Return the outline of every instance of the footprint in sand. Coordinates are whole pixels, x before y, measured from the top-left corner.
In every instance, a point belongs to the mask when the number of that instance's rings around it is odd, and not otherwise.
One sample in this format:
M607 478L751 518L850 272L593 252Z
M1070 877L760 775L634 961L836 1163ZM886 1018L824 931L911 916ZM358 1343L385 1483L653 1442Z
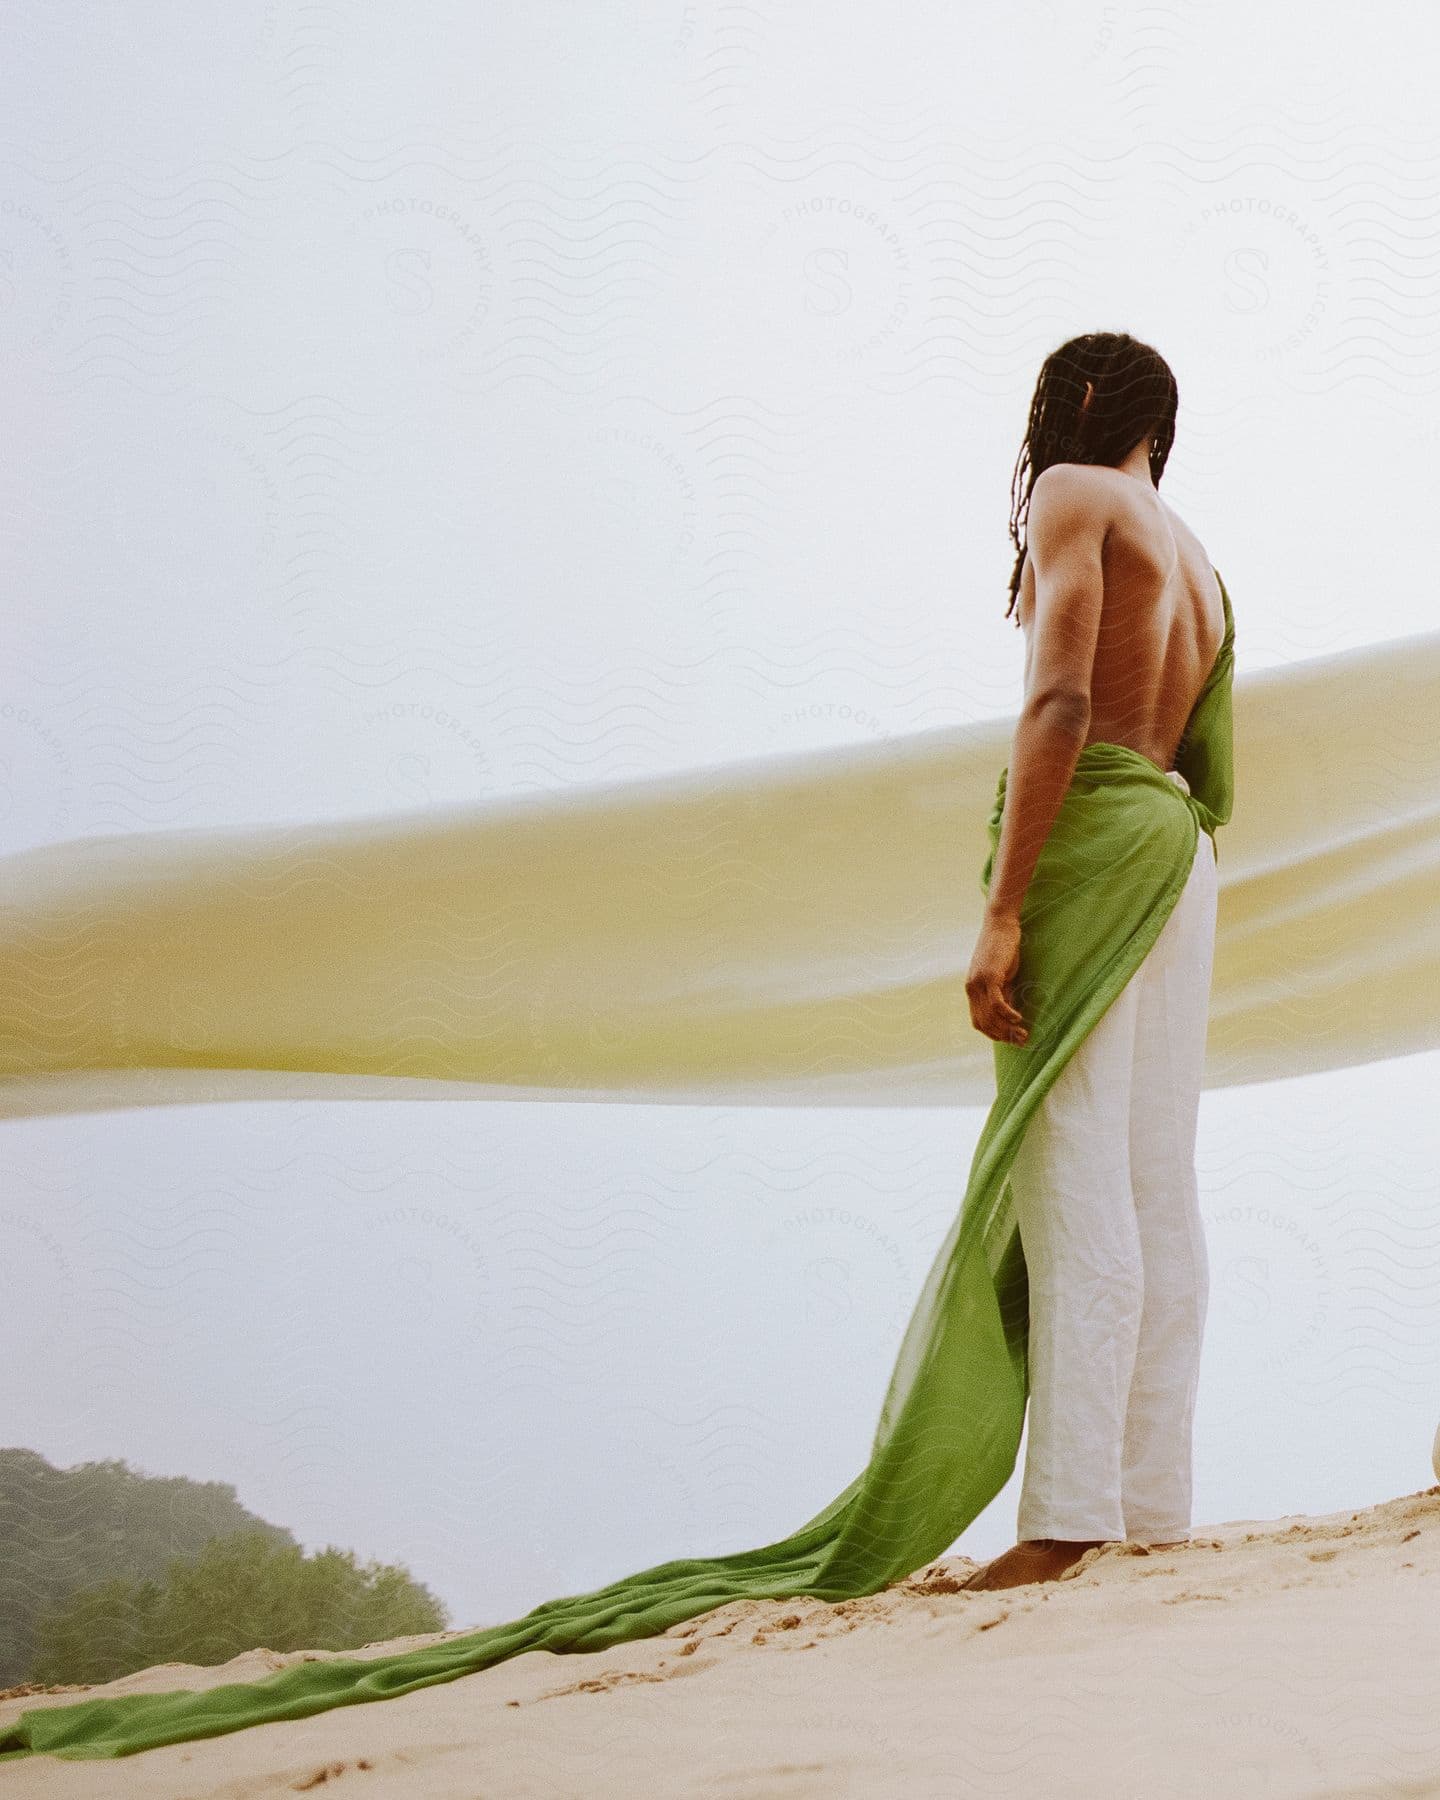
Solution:
M362 1770L371 1770L374 1765L367 1759L357 1759L353 1765L343 1761L339 1761L323 1765L310 1775L291 1784L292 1791L303 1792L312 1790L343 1774L351 1767Z

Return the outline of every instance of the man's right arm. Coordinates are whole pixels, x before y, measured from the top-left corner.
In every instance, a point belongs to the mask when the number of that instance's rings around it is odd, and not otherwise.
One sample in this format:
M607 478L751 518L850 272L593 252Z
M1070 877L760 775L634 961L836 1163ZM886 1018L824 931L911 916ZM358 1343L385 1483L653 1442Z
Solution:
M1061 806L1089 731L1091 682L1103 600L1102 551L1110 520L1102 489L1084 470L1061 464L1042 472L1034 484L1028 516L1027 543L1035 573L1036 593L1027 684L1008 767L1002 828L992 871L987 911L1000 916L1016 916L1046 839Z

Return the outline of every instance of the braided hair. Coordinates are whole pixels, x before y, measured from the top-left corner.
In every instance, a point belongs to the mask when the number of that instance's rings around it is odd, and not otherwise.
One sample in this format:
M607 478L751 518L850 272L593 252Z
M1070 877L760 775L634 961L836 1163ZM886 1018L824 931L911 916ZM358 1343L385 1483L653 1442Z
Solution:
M1060 461L1116 467L1147 436L1151 474L1158 487L1174 437L1179 392L1173 372L1155 348L1125 333L1100 332L1075 336L1050 353L1042 365L1033 394L1025 436L1012 477L1010 535L1018 550L1009 585L1008 617L1017 604L1027 544L1022 534L1036 477L1045 469ZM1082 412L1087 381L1093 384L1094 394Z

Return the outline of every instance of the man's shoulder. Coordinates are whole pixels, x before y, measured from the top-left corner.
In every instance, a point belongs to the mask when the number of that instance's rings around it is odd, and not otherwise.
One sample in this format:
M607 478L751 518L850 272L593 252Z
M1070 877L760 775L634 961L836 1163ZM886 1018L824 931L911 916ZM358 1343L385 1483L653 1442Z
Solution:
M1062 461L1050 464L1036 476L1032 488L1032 496L1044 489L1058 496L1069 494L1090 495L1113 492L1115 481L1127 479L1110 466Z
M1049 465L1037 475L1031 488L1029 516L1033 522L1048 522L1052 530L1091 526L1106 527L1113 517L1118 497L1108 476L1114 478L1115 471L1093 465L1061 462Z

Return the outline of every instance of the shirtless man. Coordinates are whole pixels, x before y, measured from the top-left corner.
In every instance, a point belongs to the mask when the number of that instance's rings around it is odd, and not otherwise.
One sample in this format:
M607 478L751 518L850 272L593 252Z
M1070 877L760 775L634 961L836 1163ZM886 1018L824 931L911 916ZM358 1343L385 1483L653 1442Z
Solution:
M1172 1539L1142 1537L1159 1547L1188 1530L1190 1409L1207 1288L1194 1179L1193 1149L1214 921L1214 849L1203 832L1184 903L1123 997L1095 1027L1051 1091L1027 1134L1012 1180L1023 1245L1032 1268L1030 1444L1021 1513L1047 1526L983 1568L965 1585L994 1588L1057 1578L1095 1545L1128 1533L1114 1522L1123 1515L1185 1512ZM1097 396L1082 354L1060 372L1076 390L1074 447L1089 449L1108 429L1114 461L1052 461L1033 474L1016 615L1027 636L1023 701L1008 767L1007 793L983 922L966 981L973 1025L990 1038L1023 1046L1029 1033L1011 992L1020 964L1022 901L1085 745L1100 741L1126 746L1171 772L1192 709L1215 661L1226 628L1219 583L1202 544L1158 495L1155 477L1173 438L1174 382L1158 354L1128 338L1105 334L1073 343L1101 347L1113 414L1122 413L1157 367L1169 378L1170 400L1129 445L1115 445L1115 417L1086 430ZM1138 1329L1138 1296L1108 1324L1094 1325L1107 1231L1072 1222L1068 1243L1053 1214L1081 1199L1119 1215L1116 1228L1145 1240L1145 1332ZM1161 1081L1174 1141L1144 1151L1152 1191L1128 1191L1127 1119L1153 1115ZM1119 1175L1107 1200L1086 1173L1097 1131L1112 1137ZM1142 1013L1148 965L1164 956L1171 964L1163 1026ZM1116 1388L1119 1405L1087 1412L1086 1381ZM1127 1081L1133 1068L1136 1094L1109 1097L1097 1115L1097 1081ZM1174 999L1177 953L1190 987L1181 1007ZM1091 1281L1071 1320L1063 1296ZM1033 1268L1043 1251L1048 1286L1037 1294ZM1032 440L1047 374L1043 371L1032 413Z

